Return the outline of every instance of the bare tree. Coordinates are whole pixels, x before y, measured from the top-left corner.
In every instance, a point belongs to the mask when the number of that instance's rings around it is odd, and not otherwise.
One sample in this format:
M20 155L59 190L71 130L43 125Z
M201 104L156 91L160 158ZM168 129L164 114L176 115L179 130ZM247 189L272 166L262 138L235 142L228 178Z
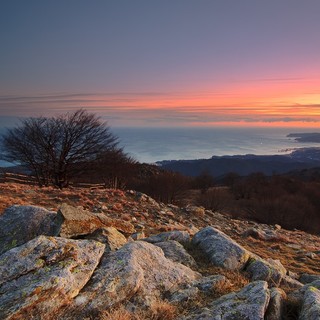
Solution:
M64 114L56 117L49 117L29 118L21 121L21 123L18 127L11 129L2 137L2 141L4 150L3 154L3 158L8 161L17 162L24 166L35 174L40 185L47 185L51 183L60 188L67 186L71 178L88 167L89 163L96 160L105 153L112 150L119 150L118 143L118 138L110 132L110 128L95 115L81 109L71 113Z

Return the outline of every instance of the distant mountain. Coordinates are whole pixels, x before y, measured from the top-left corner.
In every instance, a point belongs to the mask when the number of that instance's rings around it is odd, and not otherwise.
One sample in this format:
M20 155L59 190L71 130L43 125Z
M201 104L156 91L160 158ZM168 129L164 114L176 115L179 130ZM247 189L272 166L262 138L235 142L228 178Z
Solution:
M245 155L223 156L214 156L209 159L187 160L174 160L157 162L158 165L165 169L178 172L188 176L196 176L206 171L215 177L219 177L232 172L245 176L255 172L260 172L266 175L281 174L296 170L301 170L320 166L320 148L301 148L293 151L289 154L281 155Z

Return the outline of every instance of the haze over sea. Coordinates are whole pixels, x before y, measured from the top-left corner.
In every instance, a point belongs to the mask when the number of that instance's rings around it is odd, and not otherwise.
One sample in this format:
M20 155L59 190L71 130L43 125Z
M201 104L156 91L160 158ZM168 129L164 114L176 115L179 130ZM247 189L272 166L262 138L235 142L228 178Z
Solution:
M193 127L189 128L113 128L113 132L120 138L124 150L136 159L142 162L151 163L162 160L195 159L210 158L213 156L250 154L263 155L283 154L286 150L294 148L320 146L318 143L301 143L287 137L288 133L305 132L317 132L320 128L252 128L224 127L197 128Z
M145 128L134 127L130 128L118 127L111 127L112 132L118 136L120 140L120 145L124 147L124 151L137 160L141 162L152 163L163 160L196 159L210 158L213 156L250 154L263 155L282 154L293 148L320 146L318 143L301 143L296 141L292 138L288 138L286 134L298 132L316 132L320 130L316 128L255 128L219 127L201 128L197 127L159 128ZM0 166L9 165L5 161L0 161ZM0 128L0 134L5 131L4 127Z

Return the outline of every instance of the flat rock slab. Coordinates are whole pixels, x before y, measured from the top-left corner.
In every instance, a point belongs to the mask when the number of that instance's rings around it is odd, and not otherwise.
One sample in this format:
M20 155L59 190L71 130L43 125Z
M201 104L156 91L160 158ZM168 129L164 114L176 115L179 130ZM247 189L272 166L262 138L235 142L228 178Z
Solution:
M29 241L40 235L55 236L59 234L61 226L63 220L62 216L56 213L37 206L24 206L14 205L5 210L3 214L0 217L0 254L4 253L4 252Z
M248 320L263 320L269 302L270 296L267 283L263 281L257 281L251 283L238 292L229 294L221 297L205 308L191 314L181 319L182 320Z
M12 320L37 319L54 319L54 312L77 295L90 278L92 274L99 262L104 250L104 245L99 242L88 240L72 240L53 237L40 236L22 245L10 250L0 256L0 319Z
M61 229L60 234L61 237L70 238L88 234L92 233L98 229L109 227L114 227L119 230L128 233L132 233L135 231L133 226L131 223L124 221L119 221L115 219L111 219L104 214L95 214L81 208L77 208L63 203L58 212L64 219Z
M232 270L239 270L244 268L247 262L252 254L228 236L222 232L212 227L206 227L195 234L192 240L192 243L200 248L212 265Z
M134 296L136 303L144 305L148 305L160 297L165 292L176 289L181 285L185 285L192 282L200 277L200 274L179 263L175 263L165 257L163 251L158 247L143 241L135 241L127 244L117 251L109 254L103 258L101 264L79 296L75 299L75 305L87 312L91 310L104 310L123 301L127 301Z

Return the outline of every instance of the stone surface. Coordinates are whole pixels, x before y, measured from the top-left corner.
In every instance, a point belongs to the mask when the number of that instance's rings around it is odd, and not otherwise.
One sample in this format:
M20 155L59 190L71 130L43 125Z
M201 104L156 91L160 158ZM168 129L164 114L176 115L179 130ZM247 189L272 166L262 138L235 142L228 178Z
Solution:
M215 292L218 288L218 290L226 285L230 285L229 281L225 276L221 275L210 275L212 276L203 277L195 282L194 284L193 282L193 286L195 286L201 291L205 293L210 293Z
M250 275L251 281L262 280L267 281L270 286L279 286L283 277L286 275L286 270L283 266L279 260L274 260L270 259L264 260L260 258L256 259L252 259L246 269L246 270Z
M196 266L196 262L193 257L189 254L179 242L172 240L168 240L170 241L167 241L155 243L155 245L159 247L163 250L165 257L175 262L178 262L187 266L191 268L195 268Z
M5 210L4 212L0 217L0 254L1 254L10 249L25 243L40 235L55 236L59 234L63 218L58 214L36 206L24 206L14 205Z
M266 241L275 241L279 239L279 237L277 233L275 231L271 230L264 231L257 228L252 227L244 231L242 234L243 237L250 237L261 240Z
M228 294L219 298L205 308L192 313L187 316L179 319L190 320L200 319L204 320L263 320L269 302L270 296L267 283L263 281L259 281L251 283L238 292Z
M62 215L64 219L63 223L61 227L60 236L67 238L77 237L83 235L90 234L99 229L109 227L114 227L121 231L130 233L134 232L134 228L132 224L126 221L119 222L118 220L108 218L105 214L101 213L95 213L95 214L81 208L73 207L64 203L61 206L58 213Z
M288 298L298 304L302 304L303 298L305 293L308 289L309 287L313 287L318 289L319 291L320 289L320 280L317 280L311 283L307 284L306 284L300 288L288 294Z
M286 294L282 289L278 288L271 288L270 291L270 300L265 317L265 320L278 320L283 319L284 300L286 299Z
M216 266L221 267L232 270L239 270L245 267L246 263L250 257L250 252L248 251L238 244L228 236L222 232L212 227L206 227L195 234L192 240L192 243L200 248L212 264Z
M304 284L307 284L317 280L320 280L320 275L308 274L305 273L300 276L299 281Z
M314 287L310 286L305 292L303 300L302 308L300 313L299 320L319 320L320 318L320 291Z
M93 233L86 236L84 237L87 239L98 241L105 244L106 248L106 250L110 251L114 251L117 250L127 243L125 236L116 229L113 227L105 227L107 228L98 229L93 232Z
M161 233L156 235L153 235L142 240L150 243L154 243L166 241L170 240L174 240L178 242L183 244L185 243L189 243L190 241L190 236L188 232L184 231L174 230L175 231L170 231Z
M54 312L66 303L70 302L71 298L75 297L87 282L98 264L104 251L104 245L98 242L87 240L72 240L53 237L40 236L25 244L10 250L0 256L0 319L12 320L33 319L54 319Z
M75 303L79 308L83 308L88 311L96 309L105 309L133 297L137 303L148 305L161 296L164 292L171 291L176 291L179 287L192 282L201 276L184 265L173 262L165 257L163 251L158 247L143 241L136 241L127 244L117 251L110 254L103 258L98 270L97 269L89 282L76 299Z

